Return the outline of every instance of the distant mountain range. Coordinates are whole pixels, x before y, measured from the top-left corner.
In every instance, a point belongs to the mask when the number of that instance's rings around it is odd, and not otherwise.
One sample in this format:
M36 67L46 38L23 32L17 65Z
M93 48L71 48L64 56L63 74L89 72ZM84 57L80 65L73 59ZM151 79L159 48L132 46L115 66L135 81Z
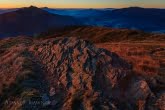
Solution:
M93 26L106 27L123 28L140 30L148 32L165 33L165 9L144 8L134 7L118 9L107 8L103 9L53 9L45 7L43 8L39 8L32 6L27 8L13 9L0 9L0 37L8 36L29 35L34 35L52 28L58 28L56 29L62 28L67 26L80 25L86 25Z
M121 27L134 29L138 29L151 32L158 32L160 31L165 32L165 21L164 23L165 17L165 9L154 9L150 8L150 9L135 7L130 7L132 8L128 8L118 9L114 10L109 13L109 19L110 17L113 22L109 25L111 26L116 25L117 27ZM105 17L107 15L106 13Z
M165 17L165 9L144 8L137 7L128 7L130 8L112 9L76 9L78 10L70 9L71 10L65 9L53 9L45 8L43 9L51 13L63 15L68 15L76 17L82 21L87 25L97 26L110 27L121 28L136 29L148 32L153 32L164 33L165 31L165 21L164 23Z
M32 7L18 9L18 10L2 14L0 14L0 37L9 36L26 35L33 35L41 32L46 30L50 28L61 28L67 26L78 24L78 21L74 18L70 16L66 16L54 14L52 14L39 8L31 6Z

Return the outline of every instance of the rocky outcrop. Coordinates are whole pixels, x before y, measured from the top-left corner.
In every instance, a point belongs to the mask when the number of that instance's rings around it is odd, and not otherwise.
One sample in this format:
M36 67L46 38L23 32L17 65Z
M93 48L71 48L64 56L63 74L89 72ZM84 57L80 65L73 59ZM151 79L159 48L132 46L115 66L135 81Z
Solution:
M112 93L110 92L113 87L117 86L120 80L130 73L130 66L121 59L115 54L107 51L103 49L98 49L88 42L83 40L79 40L75 38L57 38L55 39L50 39L35 43L29 50L32 52L45 67L47 71L47 79L50 85L50 88L53 88L55 91L55 95L59 96L62 95L60 99L65 99L65 103L63 100L59 100L59 103L64 103L62 108L65 109L70 109L75 108L72 106L79 106L75 103L79 103L84 109L93 109L95 108L94 104L98 101L97 100L101 101L100 98L104 98L101 96L111 96ZM103 101L99 103L103 103Z
M29 38L23 37L14 38L6 39L0 41L0 49L2 52L0 55L0 76L1 80L0 87L1 100L0 105L3 109L11 109L9 110L18 109L40 109L73 110L132 110L137 109L142 110L152 108L159 108L163 110L163 96L160 95L158 98L152 91L148 85L144 78L141 77L134 74L132 70L132 66L122 59L116 54L103 49L96 48L94 45L87 41L75 38L51 38L43 40L37 40Z

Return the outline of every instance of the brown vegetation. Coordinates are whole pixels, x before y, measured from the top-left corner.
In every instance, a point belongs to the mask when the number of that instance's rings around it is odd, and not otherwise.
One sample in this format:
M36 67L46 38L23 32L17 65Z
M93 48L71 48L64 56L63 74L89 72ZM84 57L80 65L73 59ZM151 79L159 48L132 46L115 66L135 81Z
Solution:
M103 43L96 45L101 48L101 47L113 52L117 53L120 56L125 59L133 65L134 71L135 71L139 74L147 75L147 76L157 75L159 71L164 66L165 62L165 53L164 47L165 49L165 45L164 43L148 42L144 43L146 42L131 42L133 43L129 42L123 43L118 42L118 43ZM160 49L161 49L162 47L162 50L157 50Z
M65 37L73 37L80 38L84 39L89 40L94 43L114 42L123 42L142 41L148 41L146 42L155 41L153 42L157 41L162 42L160 41L165 41L165 35L163 34L156 34L148 33L136 30L122 29L118 29L101 27L83 26L76 26L72 27L68 27L58 30L56 30L52 29L42 33L36 37L42 38L46 38Z

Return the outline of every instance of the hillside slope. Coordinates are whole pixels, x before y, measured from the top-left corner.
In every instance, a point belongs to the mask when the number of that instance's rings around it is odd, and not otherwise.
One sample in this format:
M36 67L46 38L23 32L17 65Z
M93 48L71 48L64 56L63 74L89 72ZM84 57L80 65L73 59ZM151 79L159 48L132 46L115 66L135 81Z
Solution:
M165 32L165 25L164 21L165 17L165 9L148 8L134 7L130 7L128 8L124 8L113 10L110 12L109 13L109 18L113 21L111 25L116 25L116 27L122 27L132 29L137 29L149 32Z
M53 27L54 28L61 28L66 26L75 25L78 23L77 20L70 16L65 16L54 14L48 13L48 12L36 7L32 6L31 7L23 8L18 9L18 10L2 14L0 14L0 37L10 36L27 35L32 35L36 34Z
M57 30L53 29L43 32L36 37L42 38L46 38L65 37L75 37L84 39L89 40L94 43L98 43L113 42L146 42L153 42L159 41L164 42L165 40L165 34L159 34L147 33L142 31L134 30L125 29L109 28L100 27L88 26L71 26L73 27L68 27L61 29Z
M0 105L2 109L11 110L24 109L28 109L71 110L112 110L129 110L144 109L148 110L153 109L164 109L164 92L153 92L152 88L147 83L145 78L137 75L132 71L132 66L124 60L114 53L111 52L104 49L96 48L93 44L88 41L71 37L69 38L63 37L43 39L34 39L27 37L18 37L16 38L10 38L4 39L0 41L0 81L1 79L0 88L0 95L1 99Z

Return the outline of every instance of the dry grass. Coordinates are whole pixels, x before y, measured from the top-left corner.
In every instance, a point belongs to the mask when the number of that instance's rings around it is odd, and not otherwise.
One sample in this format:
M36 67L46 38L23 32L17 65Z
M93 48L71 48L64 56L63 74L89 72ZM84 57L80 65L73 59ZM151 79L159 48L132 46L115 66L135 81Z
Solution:
M159 41L165 41L165 35L163 34L156 34L148 33L136 30L121 29L97 27L87 26L82 26L78 27L70 27L63 29L56 31L58 30L50 30L46 32L41 33L39 36L36 37L41 38L47 38L64 37L76 37L88 40L95 43L113 42L126 41Z
M133 65L133 69L137 74L148 75L146 76L151 75L151 76L156 75L161 72L164 71L165 67L165 50L162 49L165 49L165 43L153 42L129 42L123 43L117 42L119 43L105 43L97 44L97 46L101 48L105 48L111 51L116 53L127 61Z

